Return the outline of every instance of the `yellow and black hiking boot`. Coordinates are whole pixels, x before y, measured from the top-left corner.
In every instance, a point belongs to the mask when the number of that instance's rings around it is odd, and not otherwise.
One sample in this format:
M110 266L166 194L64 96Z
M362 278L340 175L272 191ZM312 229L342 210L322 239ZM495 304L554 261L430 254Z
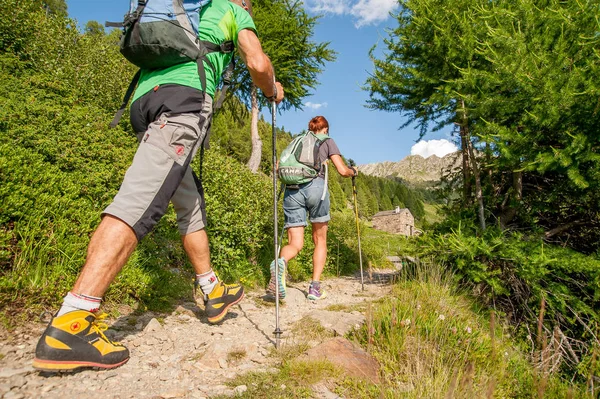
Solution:
M56 372L63 371L72 371L82 368L108 369L120 366L129 360L129 350L119 343L110 341L103 333L108 327L106 323L102 321L107 315L103 313L98 315L84 310L76 310L53 318L37 344L33 367L39 370Z
M244 290L241 284L225 284L220 281L213 289L209 295L205 295L204 298L205 311L208 317L209 323L214 324L221 322L226 315L230 307L240 302L244 296Z

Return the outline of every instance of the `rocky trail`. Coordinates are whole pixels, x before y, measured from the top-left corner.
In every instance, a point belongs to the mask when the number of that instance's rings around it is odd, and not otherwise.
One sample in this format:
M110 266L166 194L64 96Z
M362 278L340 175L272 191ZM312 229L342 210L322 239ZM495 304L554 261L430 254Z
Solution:
M244 385L236 386L226 385L232 378L250 371L272 371L281 364L275 346L275 304L265 300L263 290L247 291L243 301L232 308L223 322L217 325L208 324L204 311L194 303L180 303L170 315L149 312L139 315L123 309L118 320L111 320L106 335L124 344L130 349L131 357L127 364L115 369L103 371L86 370L69 374L53 374L36 372L31 365L37 341L46 324L36 321L35 326L0 334L0 397L7 399L34 398L208 398L219 395L235 396L248 388ZM323 343L318 340L306 340L301 328L309 317L317 321L334 336L342 336L352 329L364 323L367 304L389 293L389 274L382 272L361 288L360 278L354 277L333 278L322 281L329 297L317 302L306 300L307 283L289 284L287 297L280 307L280 326L283 332L279 351L302 342L312 348ZM324 387L317 397L338 398Z

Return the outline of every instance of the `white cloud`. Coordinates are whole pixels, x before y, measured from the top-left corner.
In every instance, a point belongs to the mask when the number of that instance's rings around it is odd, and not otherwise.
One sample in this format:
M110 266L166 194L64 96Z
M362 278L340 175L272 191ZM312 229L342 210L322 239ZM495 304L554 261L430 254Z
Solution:
M303 105L306 107L316 110L322 107L327 107L327 102L321 103L317 103L307 102Z
M339 0L306 0L305 4L308 10L315 13L320 13L340 15L352 15L355 19L355 25L358 29L363 26L372 24L375 25L387 19L390 12L398 7L398 1L396 0Z
M359 0L351 9L351 14L356 18L355 25L358 29L359 27L372 24L375 25L387 19L391 11L398 7L398 0Z
M348 12L347 7L344 0L307 0L306 4L309 10L316 13L330 13L338 15L343 14Z
M411 151L411 155L419 155L426 158L432 155L435 155L439 157L442 157L450 153L458 151L458 149L456 145L445 139L438 140L421 141L412 146Z

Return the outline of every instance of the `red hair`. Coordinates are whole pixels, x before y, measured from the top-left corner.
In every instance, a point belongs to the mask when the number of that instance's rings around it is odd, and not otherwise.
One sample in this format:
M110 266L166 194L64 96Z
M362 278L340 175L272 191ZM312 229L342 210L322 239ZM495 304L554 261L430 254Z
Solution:
M309 121L308 126L309 131L315 132L315 133L329 127L328 121L327 121L325 117L321 116L316 116Z

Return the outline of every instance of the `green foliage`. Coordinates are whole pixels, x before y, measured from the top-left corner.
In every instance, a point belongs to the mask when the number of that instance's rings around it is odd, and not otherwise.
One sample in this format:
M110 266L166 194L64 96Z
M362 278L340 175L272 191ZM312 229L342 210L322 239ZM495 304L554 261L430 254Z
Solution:
M405 268L399 282L389 296L369 307L367 311L367 323L352 335L377 358L381 366L382 383L378 387L379 394L359 396L360 392L369 387L346 387L346 397L387 397L426 398L457 397L461 398L484 397L520 398L536 396L540 393L549 398L567 397L571 388L573 397L584 397L583 386L574 386L557 376L540 374L528 361L526 353L515 348L506 328L496 320L494 324L475 303L468 299L464 291L457 291L451 274L440 266L425 264L413 265ZM545 390L539 390L542 380L545 385Z
M329 42L317 43L311 39L319 17L309 16L300 2L255 0L252 4L255 24L257 28L263 49L273 63L277 80L282 83L285 91L285 99L279 105L280 110L286 110L290 108L302 108L302 100L318 85L317 75L321 73L326 62L335 60L335 52L329 47ZM246 105L250 106L252 82L248 70L240 62L234 74L234 81L235 93ZM267 101L259 95L258 100L262 105L266 105ZM282 47L282 37L285 43Z
M421 219L425 214L424 204L420 193L407 187L407 186L399 181L360 174L355 180L357 190L357 203L360 217L368 218L381 211L393 210L396 206L403 208L408 208L416 219ZM351 180L343 177L334 171L336 167L329 166L331 172L329 181L332 209L339 210L346 209L349 203L353 206L354 203Z
M87 34L92 35L104 35L105 33L104 25L103 25L97 21L91 20L86 23L86 24L84 28L84 32Z
M421 258L431 259L452 269L457 279L463 284L474 287L474 292L488 304L493 304L507 314L511 321L525 330L527 325L533 327L538 319L542 300L545 304L545 323L549 332L556 326L566 335L585 342L593 339L595 327L600 321L597 304L600 297L600 261L597 257L584 255L569 249L545 244L540 239L530 238L518 233L507 233L494 229L488 229L483 235L475 235L476 228L469 223L459 222L455 224L450 220L440 226L438 232L423 235L418 241L415 253ZM590 348L584 345L581 355L589 355Z
M67 5L65 1L66 0L43 0L41 2L43 6L49 13L56 14L60 16L66 16L67 12Z
M599 135L597 98L600 91L597 75L599 69L597 23L597 3L593 1L569 2L554 0L541 4L536 0L510 1L463 0L447 4L432 0L403 0L397 17L398 25L384 42L387 51L381 59L373 58L375 71L365 84L370 94L369 107L406 114L409 123L418 123L424 134L431 123L436 129L451 124L460 126L462 152L466 156L468 142L481 152L476 159L481 176L485 214L489 222L532 230L543 228L548 239L591 254L598 249L599 204L597 193L600 183L600 158L597 153ZM457 202L455 211L473 207L474 165L472 160L458 181L465 191Z
M262 252L271 250L273 233L272 188L270 179L263 175L256 175L243 165L230 158L221 156L217 151L207 151L205 163L203 167L203 177L206 199L206 208L208 220L208 231L211 249L211 261L222 277L250 283L262 282L263 272L268 265L260 262Z

